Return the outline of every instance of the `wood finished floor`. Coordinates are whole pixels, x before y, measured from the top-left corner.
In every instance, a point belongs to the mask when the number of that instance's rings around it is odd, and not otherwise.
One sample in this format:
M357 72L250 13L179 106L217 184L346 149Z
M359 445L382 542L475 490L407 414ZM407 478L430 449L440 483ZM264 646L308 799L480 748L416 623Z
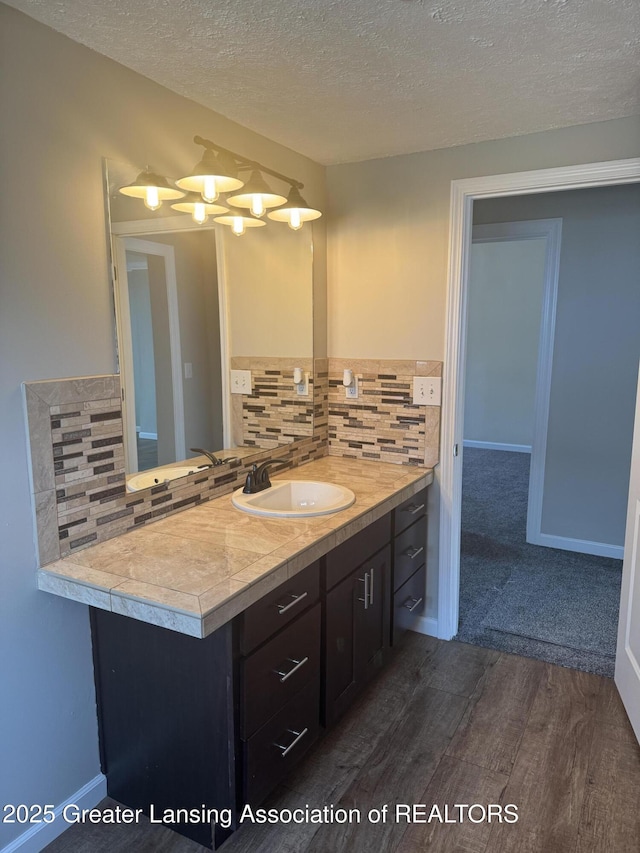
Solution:
M466 804L511 803L518 805L518 823L383 824L256 826L246 825L223 846L224 853L339 853L343 851L396 851L400 853L614 853L637 853L640 849L640 751L611 679L456 642L446 643L411 633L400 652L343 720L330 732L265 806L283 808L325 805L359 809L363 814L386 803ZM135 826L74 826L45 849L49 853L202 853L203 848L165 828L146 824Z

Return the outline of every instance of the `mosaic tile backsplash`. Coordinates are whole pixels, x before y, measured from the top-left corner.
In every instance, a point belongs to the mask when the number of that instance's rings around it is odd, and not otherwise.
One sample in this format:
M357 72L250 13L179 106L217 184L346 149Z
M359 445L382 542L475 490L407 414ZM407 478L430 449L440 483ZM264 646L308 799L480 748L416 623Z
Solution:
M252 374L252 395L232 395L232 404L234 408L234 432L235 444L270 449L303 438L311 438L314 428L314 379L312 358L302 358L232 357L231 369L250 369ZM293 371L296 366L309 373L309 395L298 397L293 381Z
M319 419L317 433L272 450L258 451L248 459L231 463L222 469L207 469L184 478L135 492L127 492L125 484L123 430L119 376L102 376L28 383L24 387L30 446L33 490L40 564L44 565L83 547L109 539L134 528L230 492L242 484L251 465L264 459L283 460L282 470L327 455L326 425Z
M368 459L407 465L432 466L439 461L440 407L412 405L412 385L414 376L442 376L442 362L432 361L339 359L330 358L329 363L329 390L328 405L329 455ZM358 399L346 399L342 378L344 369L350 369L359 376L360 390Z
M303 398L303 412L289 406L283 385L293 389L293 363L274 367L253 364L255 400L266 402L258 433L269 424L283 436L295 426L296 434L279 440L275 447L255 445L257 452L222 468L207 469L184 478L135 492L127 492L125 482L123 429L119 375L111 375L24 383L24 390L30 450L33 497L40 564L44 565L90 545L228 493L241 486L252 464L268 458L282 461L281 471L329 454L431 468L439 459L440 408L412 405L411 384L414 375L442 375L442 362L314 359L309 396ZM342 369L350 368L361 377L359 400L346 400L342 383ZM242 412L252 398L240 396L240 422L248 428L256 411L244 418Z

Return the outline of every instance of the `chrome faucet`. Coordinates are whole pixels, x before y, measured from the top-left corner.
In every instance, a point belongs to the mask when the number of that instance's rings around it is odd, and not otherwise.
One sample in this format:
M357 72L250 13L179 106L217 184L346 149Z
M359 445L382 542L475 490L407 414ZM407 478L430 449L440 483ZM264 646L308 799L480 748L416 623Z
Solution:
M242 493L249 494L253 494L271 487L271 483L269 478L268 467L272 465L286 465L288 460L268 460L259 465L254 464L251 470L247 475L244 488Z

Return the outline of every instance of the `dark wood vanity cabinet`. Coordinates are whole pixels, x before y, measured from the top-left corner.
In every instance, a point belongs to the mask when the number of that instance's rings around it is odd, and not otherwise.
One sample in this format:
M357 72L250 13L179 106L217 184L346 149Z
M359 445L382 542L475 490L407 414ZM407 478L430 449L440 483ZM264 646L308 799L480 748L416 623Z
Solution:
M397 643L402 633L414 627L424 611L426 579L427 523L427 488L398 506L393 512L393 576L392 580L393 602L391 613L391 644Z
M318 738L320 730L321 637L321 610L319 586L319 563L315 562L246 610L235 622L238 652L237 673L239 689L239 723L238 756L242 769L240 777L239 796L242 803L257 805L273 790Z
M91 618L102 766L108 781L108 795L129 807L161 815L167 810L200 808L229 809L233 817L229 828L204 822L168 822L171 828L205 845L216 848L237 828L237 815L244 804L258 805L280 783L323 732L344 713L373 674L383 666L392 645L422 611L426 568L426 489L358 533L266 595L233 620L202 640L120 615L91 608Z
M391 557L390 541L391 533L391 516L387 515L328 554L325 559L325 619L324 648L325 652L323 706L324 721L327 727L341 716L374 673L383 665L389 642Z
M131 808L140 809L149 816L161 819L166 810L193 809L202 806L236 811L235 723L237 702L234 687L232 622L204 639L194 638L114 613L90 608L102 770L107 778L108 796ZM206 822L170 822L170 828L208 847L218 847L234 830Z

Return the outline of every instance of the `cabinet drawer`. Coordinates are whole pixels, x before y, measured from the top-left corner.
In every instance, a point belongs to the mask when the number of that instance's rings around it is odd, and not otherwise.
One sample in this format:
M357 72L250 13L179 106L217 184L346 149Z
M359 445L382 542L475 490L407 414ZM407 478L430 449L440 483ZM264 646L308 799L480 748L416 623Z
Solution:
M319 560L265 596L241 614L240 621L240 635L239 644L241 654L246 655L280 629L286 625L319 599Z
M320 675L320 626L321 608L319 603L297 619L272 639L241 662L241 737L247 739L262 725L279 710L308 682L314 678L318 682Z
M272 718L247 741L243 744L244 752L244 774L243 793L245 802L256 805L262 801L287 774L319 736L319 682L315 681L310 683L292 699L276 716Z
M427 511L427 487L398 506L394 511L395 535L397 535L411 525L422 515L426 515Z
M424 516L394 539L394 580L393 587L394 591L403 585L415 571L423 565L426 561L427 518Z
M413 628L424 611L424 600L426 585L426 564L419 568L394 595L393 620L392 636L394 645L405 631Z
M326 590L330 589L350 574L354 569L381 549L391 540L391 514L389 513L353 536L335 548L326 555Z

